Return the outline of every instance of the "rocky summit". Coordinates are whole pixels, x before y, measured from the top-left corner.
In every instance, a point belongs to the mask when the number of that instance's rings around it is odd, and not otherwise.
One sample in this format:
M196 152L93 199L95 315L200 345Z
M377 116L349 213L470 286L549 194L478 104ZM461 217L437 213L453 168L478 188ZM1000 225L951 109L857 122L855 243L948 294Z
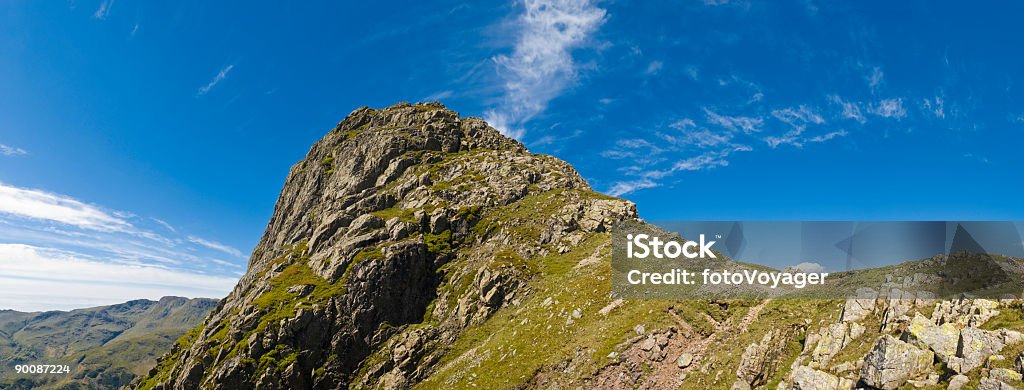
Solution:
M892 269L878 272L878 285L865 284L850 300L624 300L611 297L609 228L619 222L638 219L633 203L594 192L570 165L553 157L535 154L476 118L463 118L438 103L400 104L383 109L361 108L351 113L292 167L268 225L240 282L200 325L182 337L148 374L131 385L140 389L536 388L833 389L894 389L1021 388L1024 365L1024 313L1021 300L939 299L904 291L911 283Z
M637 215L632 203L595 193L570 165L553 157L529 153L521 143L505 137L478 118L463 118L439 104L400 104L380 110L364 108L354 111L309 150L307 157L292 167L265 233L253 253L246 274L200 328L185 336L146 378L136 383L138 388L337 388L359 385L407 387L433 375L465 330L483 323L501 308L521 306L530 296L530 281L547 272L569 272L575 264L555 264L544 259L586 257L599 252L611 223Z

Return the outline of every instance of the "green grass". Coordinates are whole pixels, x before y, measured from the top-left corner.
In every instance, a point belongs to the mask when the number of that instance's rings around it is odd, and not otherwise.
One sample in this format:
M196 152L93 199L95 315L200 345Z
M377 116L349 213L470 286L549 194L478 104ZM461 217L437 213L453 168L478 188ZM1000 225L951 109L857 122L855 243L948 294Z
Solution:
M1024 332L1024 308L1020 304L1013 306L1000 308L1000 313L981 326L982 329L990 330L1007 329Z
M325 170L327 175L333 174L334 172L334 162L335 160L333 156L328 156L320 162L321 168L322 166Z
M411 223L415 222L414 216L416 211L415 209L407 209L396 207L389 208L373 212L371 214L387 221L394 218L398 218L401 222Z
M576 346L581 346L591 352L592 360L580 371L584 377L591 375L611 361L607 356L619 343L635 334L631 331L638 320L650 329L666 328L673 323L667 312L670 301L632 301L613 311L606 318L597 312L610 303L609 262L575 270L575 265L609 240L607 234L594 234L569 253L531 260L540 274L531 280L527 289L535 292L527 297L520 307L504 307L481 325L470 327L457 339L441 362L439 371L418 386L422 388L462 388L474 386L481 388L505 388L526 386L534 372L553 365L575 353ZM491 262L503 267L526 261L506 251L501 251ZM578 309L583 315L568 325L569 314ZM543 304L548 298L557 303Z
M438 234L424 234L424 242L428 251L439 256L449 255L452 251L452 234L450 230L446 230Z

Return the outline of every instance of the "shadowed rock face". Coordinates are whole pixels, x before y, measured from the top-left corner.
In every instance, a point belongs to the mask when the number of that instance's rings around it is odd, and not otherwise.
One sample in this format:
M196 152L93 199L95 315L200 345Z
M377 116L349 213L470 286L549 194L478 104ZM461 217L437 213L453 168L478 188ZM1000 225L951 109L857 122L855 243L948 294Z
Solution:
M292 167L263 237L251 257L246 275L199 328L184 337L136 388L338 388L352 384L404 387L423 379L444 353L445 346L468 326L479 323L525 294L524 287L536 270L532 259L567 251L620 220L637 217L633 204L594 193L571 166L553 157L530 154L519 142L505 137L478 118L464 118L438 104L400 104L381 110L358 108L312 147L306 158Z

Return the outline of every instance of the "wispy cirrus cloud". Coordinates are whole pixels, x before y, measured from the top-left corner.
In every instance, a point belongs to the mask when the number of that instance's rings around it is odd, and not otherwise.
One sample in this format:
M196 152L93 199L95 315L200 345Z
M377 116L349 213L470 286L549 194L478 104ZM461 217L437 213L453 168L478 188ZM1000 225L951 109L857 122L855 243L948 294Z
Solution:
M802 149L807 144L821 143L847 136L850 132L842 129L827 131L829 118L862 118L858 111L852 111L855 105L848 103L841 113L828 115L810 105L803 104L767 110L768 114L750 115L722 115L721 110L702 107L704 118L698 121L689 117L668 122L667 129L659 129L652 132L657 139L652 141L645 137L617 140L615 147L601 153L606 158L628 161L629 165L621 169L626 178L613 183L606 191L613 196L621 196L639 190L660 186L662 181L673 175L684 172L709 170L729 166L730 160L736 153L754 151L753 145L760 143L767 144L769 151L786 145ZM836 97L829 99L843 106L847 103ZM761 107L748 108L756 112L765 112ZM740 106L747 107L751 102L746 100Z
M98 9L94 12L93 16L97 19L104 20L109 16L111 10L116 0L103 0L100 5Z
M790 127L786 132L780 135L765 136L764 141L773 149L783 145L791 145L800 148L809 140L803 136L809 125L820 125L825 123L825 119L814 110L804 105L772 110L772 117ZM828 139L834 138L834 134L833 136Z
M82 201L68 196L37 189L21 188L0 182L0 308L62 309L116 303L139 298L156 298L167 295L219 297L225 295L237 279L244 264L242 252L228 245L193 235L181 235L173 226L157 218L146 218ZM24 267L32 268L42 273L31 279ZM235 262L218 259L226 253L234 257Z
M213 88L225 79L234 67L234 64L230 64L225 67L221 69L218 73L210 82L203 86L199 88L198 93L200 95L205 95Z
M28 153L27 151L21 148L0 144L0 155L9 156L18 156L27 155Z
M6 214L19 217L57 222L85 229L113 231L122 231L131 227L130 223L112 213L74 199L40 190L20 188L0 183L0 214Z
M664 62L656 60L649 63L646 69L646 74L651 75L655 75L659 73L664 66Z
M930 99L928 98L923 99L922 107L927 111L931 113L938 118L946 118L945 103L941 96L936 96Z
M623 181L617 182L605 192L612 196L619 196L637 191L643 189L657 187L659 184L649 179L638 179L640 180Z
M719 114L705 107L704 111L707 117L709 123L723 127L733 131L741 131L748 134L760 132L765 120L759 117L733 116Z
M871 68L871 69L867 76L865 76L865 80L867 81L869 88L873 91L877 90L883 84L884 80L884 73L880 67L875 66Z
M498 75L503 83L503 95L497 107L486 111L484 117L493 126L506 135L520 139L527 133L523 125L545 110L549 102L558 96L577 80L577 65L571 52L588 44L592 35L605 21L606 11L590 0L524 0L524 10L515 23L517 39L511 55L500 55L493 58Z
M838 95L829 95L828 100L833 103L840 105L842 109L842 118L855 120L861 124L866 123L866 119L859 106L858 103L845 101Z
M185 272L158 267L142 265L112 263L71 252L29 245L0 243L0 308L25 311L64 310L123 302L136 299L158 299L164 296L177 295L220 298L235 285L238 278Z
M244 257L240 250L221 243L204 239L194 236L189 236L188 241L208 248L223 252L236 257Z
M869 112L880 117L887 118L900 119L907 116L907 112L903 105L903 98L891 98L889 99L884 99L873 105L868 109Z

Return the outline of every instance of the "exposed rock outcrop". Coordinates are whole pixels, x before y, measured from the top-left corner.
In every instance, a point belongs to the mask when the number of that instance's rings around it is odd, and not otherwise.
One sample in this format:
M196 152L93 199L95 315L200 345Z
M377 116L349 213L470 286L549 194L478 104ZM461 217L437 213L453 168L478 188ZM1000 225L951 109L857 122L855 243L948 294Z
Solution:
M861 381L872 387L885 390L894 390L899 388L908 381L926 374L930 371L935 356L932 352L919 349L910 344L901 341L887 334L881 338L872 351L866 358L864 367L861 373Z
M633 204L595 193L571 166L550 156L531 154L518 142L505 137L478 118L464 118L438 104L400 104L380 110L363 108L354 111L311 148L306 157L291 169L266 230L250 259L248 271L193 338L175 348L138 386L144 388L336 388L350 385L403 388L424 378L464 328L482 322L500 308L520 303L527 282L536 273L536 258L569 251L622 219L637 218Z

